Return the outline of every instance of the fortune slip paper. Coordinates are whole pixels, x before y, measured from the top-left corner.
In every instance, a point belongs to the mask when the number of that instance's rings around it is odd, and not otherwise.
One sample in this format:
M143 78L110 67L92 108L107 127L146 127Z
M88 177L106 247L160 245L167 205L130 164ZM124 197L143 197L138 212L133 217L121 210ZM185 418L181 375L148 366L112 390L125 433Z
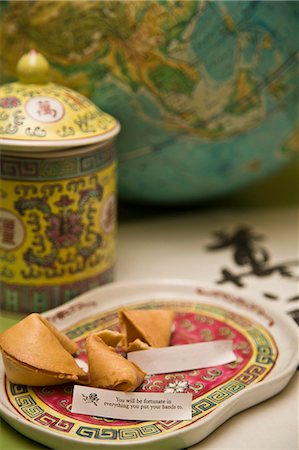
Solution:
M157 393L123 392L76 385L74 387L72 405L72 412L82 414L109 418L131 420L191 420L192 416L192 411L191 407L192 399L192 394L188 393L177 393L173 394Z
M233 351L233 340L217 340L215 341L174 346L131 352L127 354L127 359L136 364L148 374L155 374L168 373L205 368L229 363L236 360L236 356Z

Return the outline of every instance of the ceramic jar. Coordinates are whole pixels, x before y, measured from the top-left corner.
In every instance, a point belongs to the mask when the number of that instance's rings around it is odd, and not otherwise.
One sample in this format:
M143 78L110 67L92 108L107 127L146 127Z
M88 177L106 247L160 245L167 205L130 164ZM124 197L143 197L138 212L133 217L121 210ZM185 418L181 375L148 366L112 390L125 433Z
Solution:
M72 90L48 82L48 65L43 56L31 51L19 61L18 70L20 81L0 87L1 182L0 187L0 301L2 310L25 313L44 311L59 305L84 292L112 280L115 261L116 220L116 161L113 141L120 129L118 121L98 108L85 97Z

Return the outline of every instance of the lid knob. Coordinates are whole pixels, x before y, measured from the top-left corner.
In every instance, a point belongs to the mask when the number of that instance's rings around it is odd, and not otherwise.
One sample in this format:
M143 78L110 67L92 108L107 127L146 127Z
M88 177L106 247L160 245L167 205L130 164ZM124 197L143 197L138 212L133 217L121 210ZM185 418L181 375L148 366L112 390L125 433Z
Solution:
M46 84L49 80L49 65L47 61L43 55L39 53L34 50L32 50L21 57L17 65L17 73L19 78L22 83L31 84Z

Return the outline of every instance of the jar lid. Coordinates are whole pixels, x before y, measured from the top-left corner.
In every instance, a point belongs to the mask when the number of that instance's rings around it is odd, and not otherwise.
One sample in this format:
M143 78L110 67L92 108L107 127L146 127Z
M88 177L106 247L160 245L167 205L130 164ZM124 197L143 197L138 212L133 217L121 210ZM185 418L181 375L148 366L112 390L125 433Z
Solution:
M27 151L41 151L41 148L51 150L83 146L112 139L120 130L120 124L115 118L104 112L84 96L68 88L48 82L49 70L49 64L43 56L32 49L31 51L19 60L17 67L19 81L0 86L0 136L1 148L8 150Z

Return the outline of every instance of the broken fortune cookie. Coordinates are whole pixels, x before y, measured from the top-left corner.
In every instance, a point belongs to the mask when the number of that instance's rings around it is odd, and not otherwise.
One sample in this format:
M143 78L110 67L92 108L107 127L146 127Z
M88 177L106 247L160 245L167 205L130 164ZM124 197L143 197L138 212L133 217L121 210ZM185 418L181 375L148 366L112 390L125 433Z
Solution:
M61 384L71 381L76 382L83 382L87 379L87 375L76 363L72 355L77 351L77 346L70 339L37 313L32 313L12 327L0 334L0 346L6 373L9 380L16 384L22 384L36 386L41 386Z
M146 349L146 344L150 347L165 347L169 346L172 329L173 320L174 316L174 312L170 310L121 310L119 315L121 331L124 335L124 346L127 351Z
M116 350L106 344L97 333L92 333L86 337L86 346L88 359L89 373L89 385L96 387L121 391L134 391L143 381L146 374L135 364L129 361L115 351Z

